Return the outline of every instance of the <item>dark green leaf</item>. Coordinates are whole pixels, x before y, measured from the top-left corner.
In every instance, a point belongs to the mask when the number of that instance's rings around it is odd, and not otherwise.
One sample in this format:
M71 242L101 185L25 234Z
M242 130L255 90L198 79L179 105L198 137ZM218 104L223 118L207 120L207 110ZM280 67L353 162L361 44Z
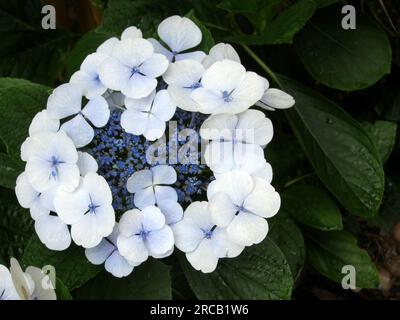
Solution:
M56 281L56 292L57 300L72 300L72 297L67 287L63 284L61 280L57 278Z
M310 89L288 78L280 77L284 89L294 96L297 105L291 110L286 112L289 122L313 167L324 184L350 213L364 217L372 216L377 213L382 199L384 188L384 177L382 164L378 153L370 137L360 124L336 104Z
M28 210L21 208L17 202L13 193L9 193L1 189L2 196L0 199L0 255L8 266L10 257L19 258L22 254L25 247L31 236L33 231L31 218ZM7 196L8 200L3 201L3 197Z
M101 300L105 299L126 300L168 300L172 298L171 291L171 287L170 268L157 260L151 259L133 270L131 275L125 278L116 278L105 271L102 272L78 290L75 292L78 299L90 300L89 299Z
M44 30L41 25L42 18L45 16L40 12L43 5L40 0L4 0L0 2L0 32L2 43L0 50L0 76L20 77L47 84L53 83L60 75L60 73L64 66L63 61L63 53L67 48L69 42L72 38L70 34L58 28L55 30Z
M385 87L381 95L382 96L381 100L376 107L376 111L378 115L387 120L396 121L400 121L400 91L398 90L400 83L393 83Z
M316 1L317 6L319 7L317 8L322 8L333 4L338 2L341 0L314 0L315 3Z
M356 273L356 287L361 288L376 288L379 283L377 270L366 251L358 247L356 238L349 233L342 231L321 232L311 231L307 234L307 247L307 260L318 272L332 280L340 283L345 275L342 271L342 268L347 265L354 266Z
M344 30L341 25L342 16L341 12L341 6L333 6L320 11L297 36L294 42L295 50L308 71L315 79L328 86L337 89L347 91L359 90L371 86L386 74L390 72L392 55L390 43L387 36L372 19L364 15L361 11L357 11L356 30Z
M298 277L304 265L305 257L305 246L303 236L300 230L291 218L282 210L274 218L269 221L270 227L269 236L280 249L283 252L290 267L294 280Z
M81 286L100 272L101 268L100 266L95 266L90 263L85 256L83 248L73 245L68 249L64 251L53 251L46 248L40 241L36 235L34 235L29 242L25 249L22 261L23 265L28 266L35 266L41 268L46 265L54 266L56 271L56 275L72 292L72 290Z
M250 45L254 45L277 44L292 43L293 38L297 32L301 30L306 23L314 14L316 7L315 3L311 0L300 0L300 1L291 6L266 26L261 35L241 35L233 37L228 37L226 40L241 43L245 43Z
M379 120L372 124L367 122L362 123L362 124L372 138L381 156L382 162L385 163L388 159L393 149L396 140L397 124L398 123L386 121L379 121Z
M261 244L246 248L244 252L237 258L229 259L221 259L217 268L213 273L208 274L204 274L193 269L182 255L181 263L188 280L194 292L199 299L258 299L262 300L277 299L288 299L290 298L293 281L290 268L282 252L268 237Z
M21 84L17 85L18 80L15 79L11 80L2 79L3 86L0 89L0 112L2 116L0 119L0 138L6 146L7 152L15 161L19 161L20 157L20 147L22 143L28 135L28 129L31 121L37 112L45 108L50 89L44 86L32 83L26 84L26 80L21 80ZM13 85L8 86L5 84L10 80Z
M18 175L22 172L24 168L22 167L20 163L15 161L8 155L0 152L0 186L6 187L7 188L14 189L16 183L16 179Z
M341 230L343 227L341 214L335 202L326 191L313 185L305 184L298 184L291 187L282 194L282 202L285 209L294 219L300 223L319 230Z

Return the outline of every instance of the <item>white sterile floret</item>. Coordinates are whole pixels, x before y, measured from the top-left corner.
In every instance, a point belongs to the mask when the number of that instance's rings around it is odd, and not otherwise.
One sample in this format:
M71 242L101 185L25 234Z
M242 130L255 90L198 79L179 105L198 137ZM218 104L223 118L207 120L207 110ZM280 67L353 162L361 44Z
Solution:
M199 106L191 97L191 93L201 87L200 81L205 70L203 66L198 62L194 60L189 59L180 61L170 64L166 72L163 76L164 81L168 84L168 92L179 108L192 112L199 112Z
M166 200L172 200L177 201L177 195L175 189L170 186L176 182L177 176L174 168L168 165L158 165L148 169L137 171L127 180L127 188L128 192L135 194L134 199L134 203L138 208L142 209L150 205L154 205Z
M257 102L262 96L268 85L267 81L253 72L246 72L245 68L240 63L230 60L216 61L212 66L205 71L201 81L202 87L192 92L191 97L200 105L200 112L208 114L229 113L234 114L242 112L246 110Z
M172 227L174 235L176 247L185 253L188 260L195 269L206 273L213 272L217 266L219 258L230 257L237 257L243 250L245 246L238 245L228 239L225 228L216 227L211 218L207 202L193 202L185 211L183 219Z
M272 171L270 165L265 161L263 149L260 147L267 144L271 141L273 134L273 127L271 122L261 111L255 110L248 110L237 115L229 114L223 114L213 115L203 122L200 131L201 137L206 140L211 140L205 151L204 157L207 164L216 175L234 169L241 169L254 176L259 176L271 181L272 177Z
M31 216L35 221L34 227L37 234L42 243L46 245L46 247L52 250L64 250L69 247L71 240L70 234L67 226L58 216L50 215L50 211L55 212L54 203L54 199L57 188L52 188L42 193L37 192L31 185L28 180L26 173L24 172L18 176L15 189L16 195L20 205L24 208L30 209Z
M50 277L39 268L30 266L24 272L16 259L11 258L11 262L10 271L12 279L14 285L18 295L21 300L55 300L57 299L55 291L55 283L52 282L56 279L50 279Z
M4 266L0 264L0 301L5 300L20 300L11 277L11 275L8 269Z
M92 127L88 122L99 128L106 125L110 116L110 111L106 100L100 96L95 97L88 102L82 110L82 89L76 84L69 83L58 86L50 96L47 103L47 109L51 116L58 119L63 119L67 117L74 116L72 119L64 123L61 127L62 130L68 134L78 148L85 146L91 142L94 136L94 131Z
M90 172L83 177L79 186L75 191L71 193L60 190L57 191L55 198L55 208L60 218L67 224L71 224L71 232L72 238L76 244L80 245L86 248L90 248L98 245L102 239L107 236L112 232L115 222L115 214L112 205L112 196L110 188L104 178L96 173Z
M280 196L268 182L260 178L254 178L242 171L237 170L233 170L217 177L217 179L211 182L207 190L207 194L209 201L209 208L211 215L212 221L218 226L226 228L227 234L230 240L240 245L247 246L259 243L265 238L268 232L268 222L264 219L274 216L278 211L280 207Z
M233 47L229 44L223 43L218 43L211 48L209 54L204 58L202 63L205 68L209 68L212 64L218 61L226 60L230 60L235 61L239 63L241 63L240 57Z
M163 55L155 53L152 44L147 40L140 38L133 39L129 38L120 41L116 44L113 50L112 56L106 59L99 68L100 79L109 89L121 91L125 95L134 99L139 99L147 96L157 87L157 77L161 76L166 70L168 66L168 61Z
M168 46L169 50L166 48L156 40L152 38L148 39L154 47L155 52L165 55L170 62L186 59L192 59L201 62L205 55L205 53L201 51L188 52L184 53L184 51L195 47L201 43L202 37L201 31L197 25L188 18L175 15L167 18L160 23L158 27L158 34L161 40Z
M174 244L174 238L171 228L165 224L165 218L160 209L154 206L148 206L141 211L137 209L130 210L124 213L119 222L119 230L120 234L117 239L117 246L121 255L130 261L134 261L140 263L146 261L150 255L157 258L163 257L172 252Z
M77 163L81 176L85 176L87 173L92 172L97 172L98 168L98 165L96 160L89 153L85 152L78 151L78 161Z
M261 99L256 103L256 105L267 110L271 111L275 111L275 109L287 109L293 106L294 106L295 102L294 98L290 95L281 90L274 88L270 88L265 91L265 92Z
M79 184L79 170L77 164L78 158L78 154L73 142L64 132L61 131L56 133L50 132L39 133L27 139L26 145L27 153L26 151L27 162L25 171L29 182L36 191L42 193L56 187L69 191L73 191Z
M29 135L31 136L38 133L43 132L49 131L52 132L57 132L59 129L60 125L60 121L57 119L52 117L47 110L43 110L38 113L35 116L32 120L32 121L29 128Z
M166 126L166 122L172 118L176 109L176 104L170 97L167 90L161 90L156 93L154 90L147 98L137 99L126 98L125 105L127 110L122 113L121 120L121 127L127 132L136 135L143 135L148 140L153 141L159 138L164 134Z
M104 60L109 56L101 52L97 52L91 54L87 56L80 66L80 70L76 71L71 77L70 82L79 85L82 90L83 95L90 99L100 95L104 94L107 89L101 81L99 77L98 71L100 66Z
M87 258L91 263L96 265L105 264L105 269L114 276L120 278L128 276L139 263L129 261L122 256L118 250L117 245L117 239L119 235L119 228L117 222L114 227L113 232L107 237L102 240L96 247L90 248L85 250L85 254Z
M98 52L108 55L106 56L111 56L113 52L115 45L121 41L116 37L113 37L109 39L108 39L101 44L97 49L96 52ZM142 34L141 30L133 26L127 28L122 32L121 36L121 40L131 39L142 38Z

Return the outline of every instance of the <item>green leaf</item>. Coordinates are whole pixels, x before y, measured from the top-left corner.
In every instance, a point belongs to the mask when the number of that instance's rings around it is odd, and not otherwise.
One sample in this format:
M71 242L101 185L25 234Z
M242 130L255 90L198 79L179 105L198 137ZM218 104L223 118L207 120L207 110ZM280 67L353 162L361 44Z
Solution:
M57 300L73 300L71 295L68 289L62 282L59 278L56 278L56 289L55 287L56 292Z
M246 248L239 257L231 259L220 259L217 269L213 273L205 274L195 270L186 260L183 254L181 260L183 269L190 285L196 295L200 299L207 299L211 300L220 299L257 299L261 300L280 299L290 299L293 282L292 275L288 264L282 252L268 237L261 244Z
M341 0L314 0L315 3L316 1L317 6L319 7L317 8L322 8L333 4L338 2Z
M377 288L379 283L377 270L366 251L358 247L356 238L348 232L342 231L321 232L313 231L306 234L308 240L307 245L307 260L319 273L336 282L340 283L345 275L342 272L342 268L347 265L354 266L356 273L356 287L361 288Z
M335 202L326 191L313 185L305 184L298 184L291 187L282 194L282 203L286 211L290 213L291 217L300 223L313 228L321 230L342 230L343 226L341 213Z
M0 208L0 255L6 263L8 265L10 257L14 257L18 258L22 255L23 251L33 232L32 224L32 220L30 216L29 211L20 207L16 200L14 193L8 193L1 189ZM9 200L3 200L3 197L7 197Z
M171 285L170 268L164 264L155 259L151 259L138 267L126 278L117 278L105 271L102 272L78 290L76 292L76 298L86 300L155 300L168 300L172 298L171 289Z
M302 233L298 227L290 217L282 209L278 214L269 221L270 227L269 236L280 249L283 252L290 267L294 280L297 279L304 266L305 258L305 246Z
M400 83L396 82L395 83L387 85L383 90L381 95L382 97L375 109L379 116L386 120L396 121L400 121L400 91L398 90Z
M20 147L22 143L28 136L28 129L32 119L37 112L45 108L47 99L50 92L50 88L33 83L26 84L26 80L21 80L21 84L16 86L17 80L10 80L2 79L2 88L0 88L0 112L2 116L0 119L0 137L6 147L8 154L16 161L20 161ZM13 84L7 87L7 81L9 81Z
M333 6L320 11L295 38L294 45L296 51L307 70L315 79L329 87L345 91L350 91L363 89L372 85L390 72L392 55L390 43L388 37L372 19L365 15L361 11L357 11L356 30L346 30L341 27L341 21L343 17L341 13L341 6Z
M294 35L301 30L314 13L316 8L314 1L310 0L301 0L291 6L266 26L261 35L241 35L233 37L228 37L227 40L232 42L243 43L251 45L264 45L292 43Z
M285 113L294 132L314 169L322 181L329 190L351 214L365 217L373 216L377 213L383 196L384 186L384 174L380 157L370 137L360 124L336 104L310 89L286 77L279 77L284 89L296 99L296 106Z
M46 248L40 241L36 235L34 235L26 246L22 260L23 265L28 266L35 266L41 268L46 265L50 265L54 267L56 271L56 275L72 292L72 290L81 286L100 272L101 268L102 267L93 265L89 262L85 256L83 248L73 245L65 251L53 251Z
M192 20L200 29L202 33L202 41L197 48L197 49L206 52L204 53L208 53L210 49L214 46L215 43L210 31L197 19L194 13L194 10L190 10L186 15L186 17Z
M369 226L378 227L387 233L391 233L394 225L400 222L400 196L399 198L400 190L400 178L394 175L387 174L386 179L386 184L384 197L383 202L378 215L367 220Z
M67 62L67 78L70 78L74 72L80 69L80 66L84 59L90 54L96 52L97 47L101 45L103 42L112 37L112 34L95 30L89 32L79 39L79 40L71 51L68 57Z
M16 182L17 177L24 169L24 168L20 163L15 161L8 155L0 152L0 186L2 186L10 189L14 189Z
M366 122L362 123L362 124L372 138L380 154L383 164L387 161L392 151L395 144L396 139L397 127L397 123L393 122L385 121L381 121L377 120L374 124Z
M20 77L46 84L52 84L59 76L64 66L63 61L63 53L68 47L69 42L72 38L71 34L59 28L55 30L46 30L42 28L41 23L43 16L41 10L43 5L40 0L2 0L0 3L0 32L2 43L0 50L0 76Z

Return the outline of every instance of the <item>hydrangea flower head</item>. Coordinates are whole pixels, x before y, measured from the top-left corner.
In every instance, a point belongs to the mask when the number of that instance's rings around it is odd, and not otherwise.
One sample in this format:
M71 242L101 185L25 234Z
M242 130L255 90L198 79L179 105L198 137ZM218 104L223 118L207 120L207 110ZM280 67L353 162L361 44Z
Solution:
M246 247L261 242L268 233L268 218L277 214L281 198L272 186L272 166L265 160L264 151L273 136L273 124L262 111L253 109L254 104L268 110L293 106L294 98L277 89L270 88L266 79L244 68L238 54L230 44L215 44L207 54L195 49L202 41L201 29L187 17L173 16L161 22L158 28L159 40L145 39L141 30L132 26L123 31L122 36L108 39L84 60L69 82L54 89L43 109L32 119L28 137L21 146L21 159L26 162L25 171L18 176L15 191L20 205L29 210L39 239L50 250L65 250L73 243L84 248L87 259L95 265L104 264L106 271L119 278L127 276L150 257L160 259L172 255L175 247L184 252L192 267L204 273L214 272L220 259L237 257ZM41 294L33 283L39 278L38 270L30 269L24 272L13 262L11 276L7 269L0 268L0 288L4 289L3 297L21 297L21 293L12 291L12 284L18 283L26 292L24 299L38 298ZM47 298L53 298L52 293L47 292Z

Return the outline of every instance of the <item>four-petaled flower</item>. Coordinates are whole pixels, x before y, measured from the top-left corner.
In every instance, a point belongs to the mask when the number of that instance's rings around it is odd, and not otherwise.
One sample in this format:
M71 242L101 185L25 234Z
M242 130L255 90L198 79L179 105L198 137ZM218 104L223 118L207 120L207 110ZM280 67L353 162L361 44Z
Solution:
M219 258L232 257L238 256L245 247L232 242L227 235L226 230L215 225L211 218L207 202L192 202L185 211L183 219L172 227L174 235L176 247L185 253L188 260L195 269L206 273L213 272L217 266Z
M165 224L165 218L160 209L154 206L148 206L141 211L137 209L130 210L124 213L119 222L119 235L117 239L117 247L122 256L131 261L139 263L146 261L149 256L160 258L171 254L174 246L174 238L171 228Z
M209 208L212 220L217 226L225 228L229 239L240 245L247 246L259 243L265 238L268 232L268 222L264 219L274 216L278 211L280 207L280 199L279 195L271 185L263 179L252 177L243 171L233 170L217 177L217 179L211 182L207 190L207 194L209 201Z
M88 102L82 110L82 90L77 84L67 83L69 84L64 84L55 89L48 99L47 109L51 116L57 119L63 119L67 117L74 116L72 119L62 124L61 129L66 132L78 148L85 146L93 140L94 134L94 130L86 120L90 121L94 126L99 128L105 126L107 123L110 115L110 111L106 100L101 96L97 96L90 100Z
M118 223L116 223L112 233L101 241L96 247L86 249L85 254L90 262L96 265L105 264L105 269L114 276L120 278L128 276L139 263L133 262L126 259L122 256L118 250L117 245L117 239L119 235L119 230Z
M201 127L200 132L201 137L206 140L211 140L205 151L204 157L207 164L213 171L215 175L235 169L240 169L254 176L262 177L270 182L272 178L272 171L271 166L265 161L264 152L261 146L268 144L271 140L273 135L273 127L271 122L261 111L255 110L248 110L237 115L231 114L221 114L213 115L206 119Z
M86 248L90 248L98 245L103 238L111 234L115 223L115 214L112 205L112 196L110 188L103 177L93 172L88 172L81 180L79 187L72 193L61 190L57 191L54 201L56 211L61 219L67 224L71 225L71 236L75 243Z
M205 56L205 53L201 51L187 52L183 52L189 49L193 48L200 44L202 39L202 33L198 26L188 18L175 15L163 20L158 27L158 34L161 40L166 44L167 44L170 50L167 49L155 39L151 38L149 40L154 47L155 52L165 55L170 62L186 59L192 59L201 62Z
M180 109L192 112L198 112L200 109L199 105L191 98L191 93L201 87L200 81L205 70L203 66L198 62L194 60L189 59L178 61L170 65L163 77L164 81L168 84L168 92Z
M217 61L206 70L201 80L201 87L191 93L191 97L200 105L200 112L209 114L228 113L234 114L242 112L246 110L257 102L262 96L268 84L266 80L253 72L246 72L245 68L240 63L230 60L225 60L221 61Z
M116 43L112 52L112 56L106 59L99 68L100 79L109 89L121 91L125 95L134 99L138 99L146 97L156 88L157 84L156 78L162 75L168 67L168 61L165 56L155 53L152 44L147 40L140 38L133 39L129 38Z
M176 104L171 99L167 91L168 90L161 90L156 93L154 90L147 98L137 99L126 98L125 103L127 110L122 113L121 120L121 125L125 130L126 132L137 135L143 134L146 139L153 141L159 138L164 134L166 126L166 122L172 118L176 109Z

